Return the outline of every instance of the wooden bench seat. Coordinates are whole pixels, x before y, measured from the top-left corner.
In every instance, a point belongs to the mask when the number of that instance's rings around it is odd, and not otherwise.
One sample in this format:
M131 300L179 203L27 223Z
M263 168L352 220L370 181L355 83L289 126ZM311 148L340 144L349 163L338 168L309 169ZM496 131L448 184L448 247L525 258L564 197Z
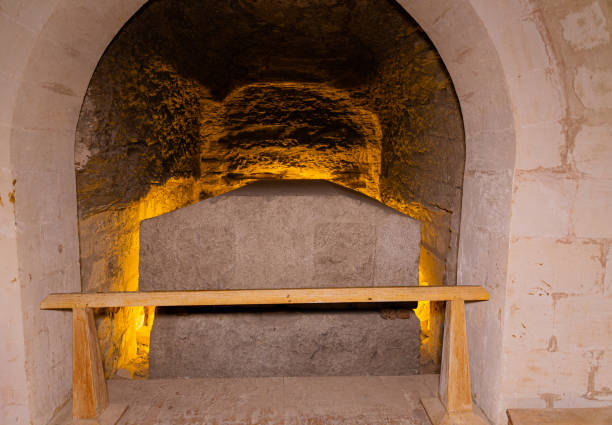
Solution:
M612 424L612 406L599 408L560 408L556 409L552 408L548 409L508 409L509 425L608 425Z
M423 301L446 301L446 312L439 394L439 398L422 400L424 406L434 424L487 424L473 410L471 394L464 302L469 301L483 301L489 298L488 292L480 286L397 286L391 287L355 287L333 288L182 291L83 293L49 294L41 303L41 309L73 309L73 418L92 424L99 423L95 420L104 416L109 422L108 411L116 412L117 420L127 407L107 409L106 415L102 414L108 406L108 396L100 356L92 308L143 306L213 306L359 303L389 303Z

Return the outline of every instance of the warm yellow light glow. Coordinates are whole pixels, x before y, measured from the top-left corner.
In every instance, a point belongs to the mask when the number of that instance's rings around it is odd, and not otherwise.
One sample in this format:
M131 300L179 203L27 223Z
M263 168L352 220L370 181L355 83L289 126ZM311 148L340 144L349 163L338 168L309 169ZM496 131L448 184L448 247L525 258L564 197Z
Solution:
M428 301L419 301L416 309L414 310L416 315L420 320L421 332L421 343L422 345L427 343L427 339L431 336L431 323L430 319L431 315L431 303ZM419 267L419 286L429 286L429 283L425 280L427 274L425 270L422 262L420 262Z
M129 207L126 212L129 217L130 226L126 228L125 242L116 248L120 251L118 256L122 261L119 266L123 279L115 283L114 290L131 291L138 291L139 241L139 226L141 221L166 213L198 201L199 194L198 183L193 179L171 179L165 185L152 187L146 196ZM155 311L154 307L128 307L120 309L113 314L112 335L115 344L120 347L119 354L115 368L125 377L146 377L148 373L148 358L150 335Z
M431 212L419 204L406 202L398 196L381 196L380 165L380 150L371 147L357 153L364 165L356 174L341 173L342 164L351 160L349 153L338 159L338 153L319 152L301 147L294 149L283 148L266 157L266 161L253 161L235 173L215 161L203 161L200 178L174 178L159 186L153 186L145 196L125 209L123 213L124 232L118 241L116 251L119 273L112 290L138 291L139 239L139 222L197 202L202 198L219 195L260 179L310 179L327 180L361 192L384 203L393 208L425 223L432 220ZM117 310L99 328L100 339L105 355L105 366L110 376L116 372L125 377L146 377L148 373L148 359L150 336L155 310L151 307L130 307ZM421 323L421 346L422 358L436 358L435 352L438 348L439 330L438 306L422 300L414 311ZM438 285L444 273L443 264L437 263L422 246L419 268L419 285ZM244 151L245 156L257 156L263 152Z

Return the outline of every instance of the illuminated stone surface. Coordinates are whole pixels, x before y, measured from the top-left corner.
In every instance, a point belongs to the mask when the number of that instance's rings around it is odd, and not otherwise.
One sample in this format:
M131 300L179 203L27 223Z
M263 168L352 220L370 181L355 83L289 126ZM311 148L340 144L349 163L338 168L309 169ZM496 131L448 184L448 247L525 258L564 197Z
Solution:
M228 2L183 0L155 0L148 2L109 44L92 77L79 114L75 148L82 289L86 291L136 290L138 279L138 226L140 221L241 187L255 179L324 179L352 188L426 223L423 244L439 269L430 273L453 285L455 281L464 156L464 136L461 116L451 80L432 43L412 18L393 1L363 0L318 0L299 3L289 0ZM118 311L105 316L100 334L108 376L121 368L146 376L146 359L128 353L146 353L145 345L137 343L132 329L141 318L134 313ZM435 344L427 352L438 353Z
M172 290L360 286L416 285L418 281L418 262L420 242L420 223L363 195L326 182L307 181L293 182L272 181L255 183L220 196L141 222L140 290ZM397 314L375 311L266 311L247 312L182 309L183 313L201 311L197 314L176 314L176 310L158 309L153 327L150 354L150 373L152 377L178 377L302 376L315 375L396 375L417 373L419 368L420 329L418 320L410 310Z
M140 230L139 290L171 290L274 288L300 287L417 285L420 242L420 226L419 222L361 194L343 188L328 182L306 181L290 182L273 181L255 183L220 196L142 222Z

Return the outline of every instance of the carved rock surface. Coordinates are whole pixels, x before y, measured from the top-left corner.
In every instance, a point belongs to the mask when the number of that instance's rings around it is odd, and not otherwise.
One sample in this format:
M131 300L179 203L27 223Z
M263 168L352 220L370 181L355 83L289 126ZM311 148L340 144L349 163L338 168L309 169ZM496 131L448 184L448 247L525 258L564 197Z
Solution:
M140 228L139 290L168 290L273 288L412 285L418 284L418 265L421 223L365 196L328 182L304 181L296 182L272 181L255 183L245 187L142 222Z
M367 197L327 182L256 182L238 190L141 222L140 290L170 290L407 285L417 285L420 226L418 222ZM160 309L154 321L149 356L151 377L204 377L408 374L417 372L419 361L419 322L411 311L390 311L343 309L338 310L265 308L255 311L235 309Z
M419 366L419 321L411 311L403 318L387 319L380 311L305 311L275 310L252 312L202 312L183 310L178 315L176 310L168 309L158 311L151 335L150 378L204 377L301 376L363 375L404 375L417 374Z

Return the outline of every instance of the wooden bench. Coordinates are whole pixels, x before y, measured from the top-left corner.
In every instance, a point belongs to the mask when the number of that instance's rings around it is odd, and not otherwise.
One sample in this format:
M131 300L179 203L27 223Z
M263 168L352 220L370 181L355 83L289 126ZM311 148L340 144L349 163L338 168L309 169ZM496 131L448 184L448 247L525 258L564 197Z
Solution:
M538 409L534 408L530 409L509 409L507 412L509 420L509 425L608 425L612 424L612 406L607 407L593 408L558 408Z
M73 309L73 418L89 424L103 423L109 424L120 418L127 406L109 406L107 390L103 372L92 308L147 306L208 306L366 303L389 303L423 301L446 301L446 311L439 393L439 398L423 399L422 403L434 425L487 424L474 411L472 403L465 318L465 301L488 301L489 293L480 286L411 286L407 287L361 287L339 288L232 290L84 293L50 294L41 303L41 309Z

